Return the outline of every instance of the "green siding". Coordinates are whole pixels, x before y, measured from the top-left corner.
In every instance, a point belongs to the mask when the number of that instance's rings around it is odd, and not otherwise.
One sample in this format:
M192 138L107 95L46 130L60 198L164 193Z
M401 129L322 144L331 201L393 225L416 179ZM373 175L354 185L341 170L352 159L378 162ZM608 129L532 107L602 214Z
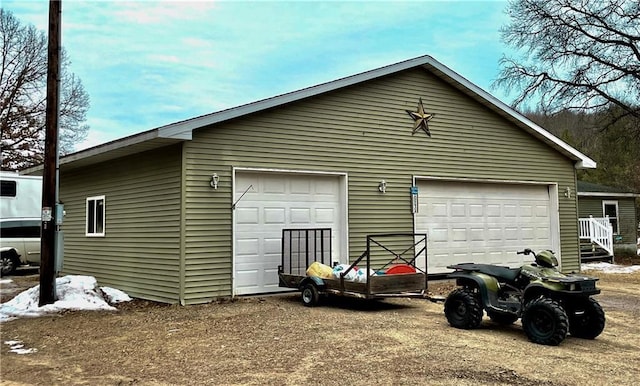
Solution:
M570 160L423 69L414 69L247 116L208 128L196 130L191 141L185 143L185 275L185 303L196 303L231 294L232 260L232 167L268 168L348 173L349 251L352 261L365 249L365 236L372 233L413 232L413 217L410 210L409 189L414 175L420 176L545 182L558 184L562 254L564 270L579 269L577 229L576 198L565 198L562 193L567 186L575 192L575 170ZM426 110L437 114L430 124L432 139L423 133L411 134L413 123L404 110L416 110L418 98L422 98ZM214 191L209 185L210 175L215 172L220 176L219 189ZM381 195L376 188L381 178L387 180L387 194Z
M637 240L637 230L635 200L634 198L619 198L618 201L620 234L623 237L621 241L623 243L634 244Z
M64 204L66 213L63 226L65 237L63 274L83 274L95 276L101 285L114 286L135 297L172 303L179 302L180 222L181 204L181 145L177 145L79 169L62 171L60 181L61 200ZM105 195L105 237L85 237L85 209L86 197Z
M579 208L578 212L580 218L586 218L591 215L594 217L603 217L603 210L602 201L618 201L618 214L619 232L622 238L619 243L630 244L634 244L636 241L637 226L636 219L635 199L632 197L603 197L601 196L597 197L581 196L579 199Z
M602 217L603 214L602 209L602 199L597 197L579 197L578 216L581 218L586 218L590 216L597 217Z

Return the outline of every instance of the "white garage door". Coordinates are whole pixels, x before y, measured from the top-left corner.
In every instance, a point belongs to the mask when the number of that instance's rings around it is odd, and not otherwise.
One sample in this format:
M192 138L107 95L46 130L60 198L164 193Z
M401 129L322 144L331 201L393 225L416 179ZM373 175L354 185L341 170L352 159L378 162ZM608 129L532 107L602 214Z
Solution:
M235 270L234 287L236 295L241 295L274 292L285 290L278 287L277 267L281 264L281 246L282 228L332 228L332 255L335 260L341 248L341 200L340 177L331 176L238 172L236 176L234 201L238 200L235 211ZM247 193L239 199L248 187Z
M428 273L450 272L445 266L455 263L465 262L486 263L517 266L531 259L515 253L528 247L534 250L554 248L552 244L549 187L545 185L526 185L456 182L428 181L418 181L419 208L415 218L416 232L425 232L429 235L428 250Z

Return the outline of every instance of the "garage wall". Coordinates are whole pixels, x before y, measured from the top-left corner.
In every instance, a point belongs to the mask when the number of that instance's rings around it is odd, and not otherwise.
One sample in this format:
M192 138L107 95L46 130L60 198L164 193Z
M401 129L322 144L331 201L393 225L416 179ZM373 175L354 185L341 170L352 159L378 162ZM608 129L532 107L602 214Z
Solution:
M176 145L95 165L89 168L61 171L60 199L65 205L65 215L63 227L65 238L63 274L95 275L100 285L112 286L127 292L129 296L171 303L178 303L180 288L180 209L181 187L181 145ZM86 197L105 195L105 237L85 237Z
M414 175L435 177L557 182L561 191L568 186L575 192L575 171L570 160L423 69L419 68L403 72L254 114L194 132L193 140L185 143L185 201L186 263L185 302L190 303L202 302L217 296L231 295L232 211L232 167L289 169L348 173L349 248L350 259L356 259L365 248L365 235L372 233L413 232L413 218L410 207L409 190ZM578 267L576 198L559 197L563 267L570 270ZM420 133L412 135L413 122L404 110L416 110L419 97L423 100L426 111L437 113L430 123L432 138ZM220 176L219 189L214 191L209 185L210 175L215 172ZM376 186L383 178L387 183L387 194L379 193Z

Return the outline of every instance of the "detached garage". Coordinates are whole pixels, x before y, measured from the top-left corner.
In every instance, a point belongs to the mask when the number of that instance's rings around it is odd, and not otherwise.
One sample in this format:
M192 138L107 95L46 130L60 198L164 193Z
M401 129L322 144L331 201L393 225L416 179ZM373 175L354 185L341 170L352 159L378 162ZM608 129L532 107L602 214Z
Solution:
M332 261L346 263L355 260L364 250L368 233L428 233L428 257L422 263L430 273L444 273L448 264L469 261L517 265L523 262L515 252L526 247L555 249L564 271L579 270L576 186L576 168L595 168L594 162L431 57L424 56L316 86L161 127L63 157L60 161L60 196L66 211L63 273L94 275L101 284L120 288L133 296L170 303L197 304L223 297L276 292L282 228L331 228ZM41 169L36 167L25 172L37 175Z

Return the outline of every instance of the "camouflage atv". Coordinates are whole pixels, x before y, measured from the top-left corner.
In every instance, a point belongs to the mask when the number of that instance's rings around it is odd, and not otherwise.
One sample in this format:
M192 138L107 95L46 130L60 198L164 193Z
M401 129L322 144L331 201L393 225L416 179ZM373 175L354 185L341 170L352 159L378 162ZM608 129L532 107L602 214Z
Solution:
M561 273L557 268L557 259L552 251L545 250L536 254L529 248L517 254L534 255L535 263L517 268L511 268L493 265L467 263L452 265L447 268L456 270L447 277L455 279L459 288L450 293L445 302L444 311L449 324L454 327L464 329L473 329L478 327L483 319L483 309L493 322L505 325L512 324L520 318L525 332L532 342L545 345L559 345L569 333L576 338L594 339L603 331L605 324L605 314L598 302L590 297L601 292L596 287L597 278L571 274L567 275Z

